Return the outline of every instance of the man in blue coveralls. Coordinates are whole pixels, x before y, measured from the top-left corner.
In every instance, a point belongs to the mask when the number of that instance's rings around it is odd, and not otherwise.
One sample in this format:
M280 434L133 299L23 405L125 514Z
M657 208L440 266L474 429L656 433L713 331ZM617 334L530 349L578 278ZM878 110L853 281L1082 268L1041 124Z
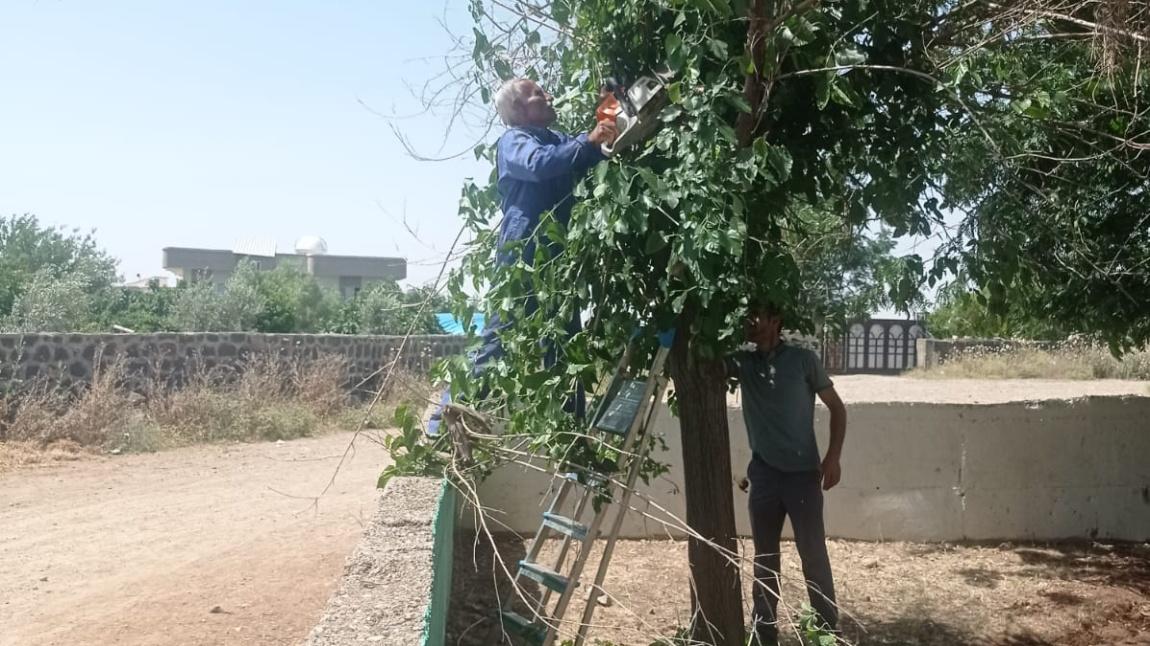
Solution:
M550 129L557 116L552 104L552 97L533 81L526 79L514 79L503 84L494 97L497 112L508 128L497 142L498 189L503 215L498 238L497 265L509 265L520 257L531 263L535 253L535 231L543 214L549 210L562 225L567 226L573 202L572 191L583 174L605 158L600 147L614 141L617 131L614 122L600 122L590 132L573 137ZM503 356L503 349L499 334L513 321L501 321L496 313L491 313L486 322L481 345L474 359L474 374L478 374L484 365ZM429 434L437 434L444 407L451 397L446 390L429 423ZM579 386L568 406L578 418L584 414L584 393ZM567 330L572 334L582 326L576 313ZM525 240L521 251L507 249L508 244ZM531 294L524 294L529 312L536 306ZM555 350L551 349L548 360L554 361Z

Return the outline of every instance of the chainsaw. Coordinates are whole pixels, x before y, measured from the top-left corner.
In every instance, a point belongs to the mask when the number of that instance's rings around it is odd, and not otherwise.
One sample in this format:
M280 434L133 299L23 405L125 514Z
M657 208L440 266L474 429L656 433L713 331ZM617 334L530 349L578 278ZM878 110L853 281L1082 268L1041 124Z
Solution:
M609 92L600 103L596 111L597 121L614 121L619 134L611 144L602 144L601 151L608 157L647 139L655 132L660 124L659 115L669 102L666 84L667 74L657 74L653 76L643 76L636 80L630 87L626 87L614 79L608 79L604 88Z

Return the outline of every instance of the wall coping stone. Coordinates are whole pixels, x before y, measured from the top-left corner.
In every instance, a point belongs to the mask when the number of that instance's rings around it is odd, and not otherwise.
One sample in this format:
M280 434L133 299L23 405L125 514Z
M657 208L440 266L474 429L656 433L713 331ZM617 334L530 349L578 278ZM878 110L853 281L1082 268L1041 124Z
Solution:
M337 590L328 602L322 618L309 635L304 646L341 646L377 644L384 646L443 646L451 584L451 569L454 538L455 490L443 480L438 478L394 477L379 496L377 508L357 547L346 563L345 571Z

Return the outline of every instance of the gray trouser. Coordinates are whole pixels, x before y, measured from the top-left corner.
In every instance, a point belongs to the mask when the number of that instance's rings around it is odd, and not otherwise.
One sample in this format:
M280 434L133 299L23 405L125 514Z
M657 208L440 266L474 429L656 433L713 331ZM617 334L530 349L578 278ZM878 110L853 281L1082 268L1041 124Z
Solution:
M780 539L785 517L790 517L812 608L818 613L823 622L833 629L838 622L831 568L826 548L823 518L823 497L819 473L815 471L797 472L784 472L770 466L756 456L748 467L750 517L755 550L755 583L753 591L753 619L756 634L763 641L777 638L776 612L779 595Z

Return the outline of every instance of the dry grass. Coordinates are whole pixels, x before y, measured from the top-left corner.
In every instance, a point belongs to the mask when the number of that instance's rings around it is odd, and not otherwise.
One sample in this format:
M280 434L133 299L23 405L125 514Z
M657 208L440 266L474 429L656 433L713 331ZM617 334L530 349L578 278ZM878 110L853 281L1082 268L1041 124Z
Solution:
M989 347L975 348L955 354L935 368L915 370L907 374L914 377L938 379L963 379L978 378L1088 380L1095 379L1150 380L1150 349L1144 349L1116 358L1103 346L1078 342L1068 342L1056 348L1048 349L1029 347Z
M83 447L74 443L66 441L57 442L46 446L36 442L16 441L0 442L0 473L24 466L51 464L80 460L94 453L93 449Z
M73 456L90 449L112 452L146 452L199 443L290 440L327 431L355 428L366 419L367 428L388 427L394 407L403 401L414 401L428 396L427 381L405 374L390 394L367 416L364 404L354 401L348 393L348 361L335 355L308 361L270 355L251 356L238 371L224 372L192 367L179 388L154 379L141 383L126 378L122 364L112 360L78 392L63 392L47 381L34 382L18 394L0 397L0 462L7 466L45 461L45 455Z

